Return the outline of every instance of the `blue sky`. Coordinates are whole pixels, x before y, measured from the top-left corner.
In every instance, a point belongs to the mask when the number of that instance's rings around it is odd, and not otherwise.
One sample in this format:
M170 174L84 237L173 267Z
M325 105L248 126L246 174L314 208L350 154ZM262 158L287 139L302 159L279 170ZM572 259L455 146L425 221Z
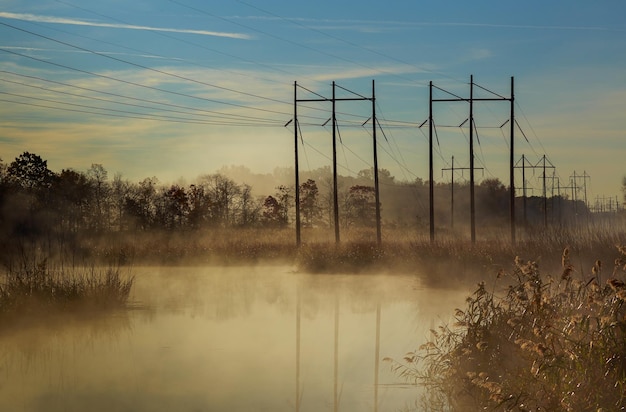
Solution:
M117 172L134 181L155 175L163 182L190 180L228 165L243 165L260 174L293 165L293 122L285 127L293 115L294 80L300 99L332 96L331 82L337 82L336 97L372 96L372 79L376 84L376 107L379 124L379 165L402 181L428 177L427 127L417 128L428 117L428 83L436 85L435 98L448 97L440 88L467 99L471 74L474 78L474 97L510 97L510 78L515 77L516 161L525 155L528 165L540 165L545 154L562 187L572 186L572 174L588 174L587 194L590 204L598 197L620 195L626 149L624 119L626 95L626 3L622 1L473 1L388 1L372 4L350 1L282 2L168 0L136 1L0 1L0 11L0 157L7 163L26 150L46 158L51 169L71 168L86 171L92 163L101 163L112 175ZM481 178L497 177L508 184L509 138L509 105L508 101L474 103L476 166L484 169L476 175ZM369 101L337 102L339 173L349 176L372 165L371 130ZM452 155L458 168L469 166L468 125L469 106L466 102L434 103L436 129L435 180L449 182ZM331 112L330 102L298 104L301 137L301 170L330 165L332 129L325 123ZM530 193L541 194L541 169L526 170ZM521 170L516 171L516 186L521 187ZM467 172L457 172L455 179L467 179Z

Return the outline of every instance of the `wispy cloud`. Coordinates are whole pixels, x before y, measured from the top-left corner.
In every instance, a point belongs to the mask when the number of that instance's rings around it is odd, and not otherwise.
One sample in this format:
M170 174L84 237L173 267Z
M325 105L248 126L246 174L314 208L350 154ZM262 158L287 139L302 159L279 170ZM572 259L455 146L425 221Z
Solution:
M301 25L305 28L316 30L354 30L375 32L396 30L404 28L427 27L475 27L505 29L548 30L575 31L616 31L621 32L626 31L622 28L611 27L605 26L575 26L553 25L534 25L504 24L468 22L430 22L408 21L374 20L346 19L318 19L298 17L264 16L234 16L230 18L273 21L279 20L288 21L296 24Z
M81 50L54 49L48 48L26 47L18 46L14 46L0 45L0 49L13 50L18 50L28 52L43 52L66 53L89 54L93 54L93 52ZM183 61L183 59L172 57L167 57L156 55L150 54L128 53L119 52L103 51L96 51L97 54L112 55L129 56L146 58L153 59L157 59L177 61Z
M193 34L237 39L250 40L252 37L246 34L241 33L219 32L202 30L169 28L112 23L106 23L82 20L68 18L19 13L0 12L0 18L34 22L83 26L98 27L120 29L154 31Z

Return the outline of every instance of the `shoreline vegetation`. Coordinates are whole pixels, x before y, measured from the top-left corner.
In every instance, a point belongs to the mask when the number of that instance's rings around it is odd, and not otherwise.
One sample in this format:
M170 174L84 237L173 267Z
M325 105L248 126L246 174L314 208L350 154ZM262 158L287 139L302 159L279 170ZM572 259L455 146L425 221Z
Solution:
M569 247L563 249L560 269L557 273L541 271L537 262L516 257L512 269L501 271L489 281L480 282L472 295L467 298L465 307L455 309L454 324L443 324L432 330L430 339L399 361L391 358L384 359L399 376L425 389L418 409L429 411L499 410L504 411L597 411L624 410L626 404L626 247L618 246L615 254L617 258L604 264L598 259L582 273L576 273Z

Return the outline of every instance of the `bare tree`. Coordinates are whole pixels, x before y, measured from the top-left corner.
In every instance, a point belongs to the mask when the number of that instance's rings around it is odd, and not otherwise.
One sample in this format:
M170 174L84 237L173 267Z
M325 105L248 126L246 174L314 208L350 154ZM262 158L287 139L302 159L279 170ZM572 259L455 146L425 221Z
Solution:
M93 217L93 228L97 231L109 230L109 221L110 211L109 207L110 203L110 197L111 189L108 183L108 173L104 167L100 164L92 164L90 169L86 172L92 189L93 201L92 209Z

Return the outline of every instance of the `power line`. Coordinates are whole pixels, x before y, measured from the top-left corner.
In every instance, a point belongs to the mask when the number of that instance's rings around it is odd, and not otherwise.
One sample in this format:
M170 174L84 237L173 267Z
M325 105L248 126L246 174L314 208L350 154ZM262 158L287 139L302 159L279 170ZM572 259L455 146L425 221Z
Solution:
M190 95L183 93L146 85L126 80L120 79L110 76L96 73L49 61L9 50L0 47L0 51L26 58L34 60L39 62L74 71L105 79L114 81L134 86L187 98L208 102L215 103L215 101L213 100L197 96ZM242 108L246 108L284 115L287 115L285 113L267 109L254 108L242 105L230 104Z
M316 29L293 20L279 15L266 10L241 0L237 0L238 2L256 10L266 14L304 28L316 33L321 34L330 38L344 43L356 48L372 53L376 55L417 69L421 72L423 71L439 75L455 80L459 80L440 72L436 72L420 66L417 66L413 64L372 49L362 46L318 29ZM375 69L380 73L394 76L415 83L425 85L425 83L419 83L414 80L389 71L379 69ZM367 68L367 67L352 61L353 64L357 64Z
M173 73L168 72L119 58L66 42L11 25L0 21L0 24L38 37L86 52L88 52L106 58L146 70L152 71L160 74L202 85L251 97L283 104L291 104L287 102L242 91L197 80ZM211 99L205 99L205 100L225 105L269 112L280 113L275 111L248 106Z
M269 124L249 123L245 124L238 121L237 123L224 121L220 122L213 122L194 119L171 116L132 112L124 110L120 110L59 101L57 100L35 97L0 91L0 94L21 98L71 106L81 108L75 109L62 108L55 106L51 106L4 100L1 101L23 104L36 107L48 108L94 114L104 115L116 117L131 118L149 120L169 121L179 123L205 124L218 125L266 126L277 127L279 124ZM104 112L96 112L83 109L90 109L104 111ZM106 112L114 112L112 114Z
M208 47L204 45L174 36L169 34L154 30L150 30L153 34L170 39L202 49L214 53L258 66L264 67L274 71L286 74L293 74L289 72L273 66L256 61L248 59ZM67 5L103 18L124 24L130 24L128 22L108 16L80 6L67 2L59 0L54 0L59 3ZM249 75L244 73L234 71L224 70L230 73L241 76L259 79L276 83L281 83L273 79L269 79L261 77ZM174 59L179 60L202 67L208 67L191 61L182 59ZM132 50L138 50L118 45L116 46ZM102 41L98 39L93 39L83 36L78 37L84 37L91 40ZM116 45L116 44L108 42L104 42L109 44ZM56 29L55 30L64 32L64 31Z
M6 82L32 88L34 88L50 92L67 95L84 99L99 101L121 105L136 107L146 109L154 110L162 112L167 112L191 115L194 116L210 116L207 114L195 114L184 111L160 108L156 107L130 103L95 97L93 96L86 96L75 93L68 92L25 83L13 81L6 79L0 79L0 81ZM281 120L277 120L261 118L248 118L248 119L257 121L260 123L267 123L280 124ZM219 116L212 116L219 117L231 120L234 120L238 118L243 118L244 116L229 117L225 115ZM72 86L70 85L64 84L67 86ZM26 77L32 77L31 75ZM193 110L195 109L189 108L189 109Z

